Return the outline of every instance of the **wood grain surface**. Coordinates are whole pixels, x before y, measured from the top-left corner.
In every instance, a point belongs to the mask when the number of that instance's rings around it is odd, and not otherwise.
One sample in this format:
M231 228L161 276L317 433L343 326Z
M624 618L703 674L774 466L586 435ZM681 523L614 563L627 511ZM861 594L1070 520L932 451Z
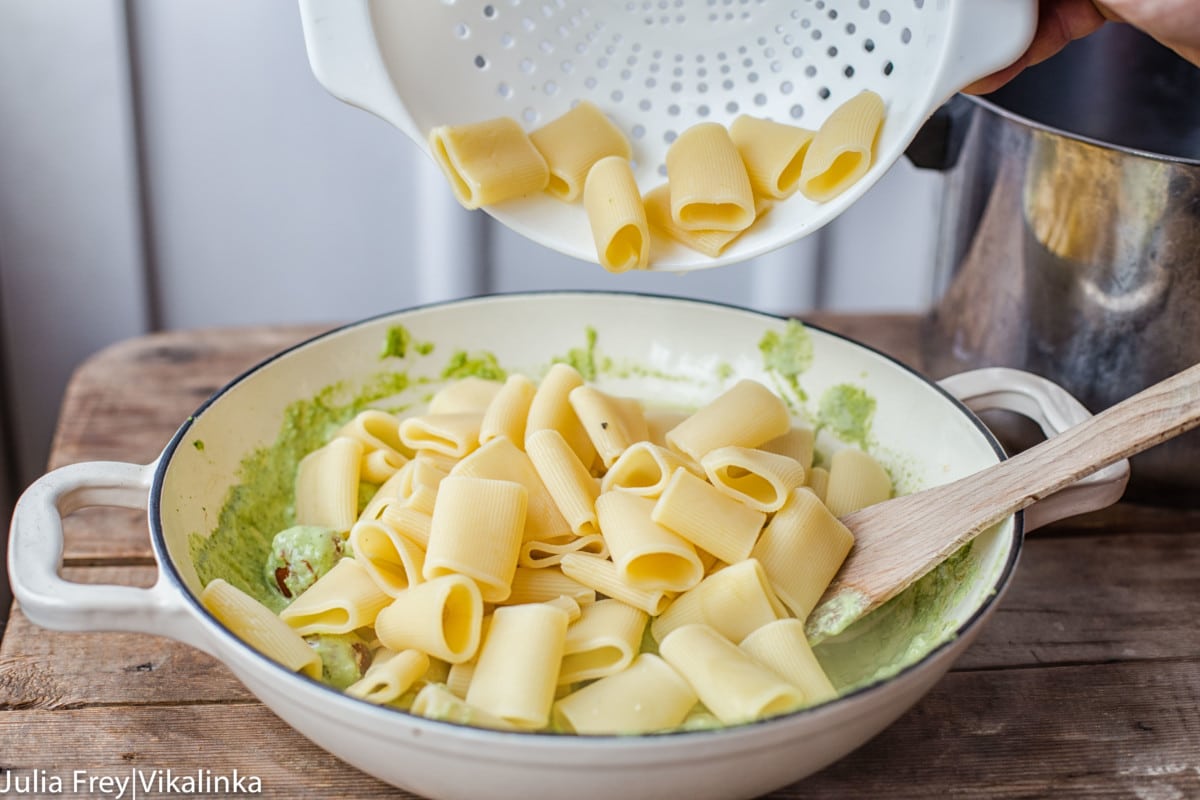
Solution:
M1200 588L1200 511L1123 505L1038 530L1026 543L1015 578L993 617L955 667L921 702L875 740L817 775L772 795L776 798L959 798L1200 798ZM82 767L96 774L128 774L131 768L216 769L259 775L266 797L412 797L362 774L309 743L260 705L222 665L205 654L165 639L137 634L73 634L44 631L30 623L16 609L0 645L0 769L65 774ZM125 342L103 351L80 368L65 396L51 466L97 459L151 461L181 421L218 387L267 355L320 331L315 327L171 332ZM143 514L88 511L69 520L64 577L87 583L151 584L155 575ZM815 322L876 345L907 363L916 365L916 319L909 317L821 317Z

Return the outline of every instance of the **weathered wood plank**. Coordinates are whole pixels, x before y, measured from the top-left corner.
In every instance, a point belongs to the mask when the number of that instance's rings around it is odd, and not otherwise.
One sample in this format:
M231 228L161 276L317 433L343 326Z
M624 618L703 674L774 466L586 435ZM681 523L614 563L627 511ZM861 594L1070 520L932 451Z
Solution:
M1200 660L1157 663L1135 663L1092 667L960 673L950 675L906 715L876 739L825 771L772 795L776 798L888 797L1063 798L1192 797L1200 793ZM8 711L0 715L0 764L15 770L43 769L58 775L83 766L95 774L129 775L131 768L232 771L260 776L265 797L412 797L365 776L312 745L258 704Z
M805 782L780 793L778 797L811 799L855 797L924 798L944 796L958 798L1183 798L1200 796L1200 660L948 674L918 706L861 750Z
M1036 534L1027 539L1009 591L975 643L958 662L959 669L1171 658L1200 654L1200 629L1194 624L1200 613L1200 533L1096 533L1085 537L1039 538Z

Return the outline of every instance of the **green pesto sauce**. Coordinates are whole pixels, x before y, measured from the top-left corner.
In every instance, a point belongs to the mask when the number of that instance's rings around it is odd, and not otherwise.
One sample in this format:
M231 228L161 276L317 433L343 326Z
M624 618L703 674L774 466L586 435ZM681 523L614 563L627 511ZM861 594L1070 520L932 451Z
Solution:
M346 390L342 383L325 387L312 398L293 402L284 410L284 420L274 443L255 450L243 459L237 475L237 482L227 493L214 531L208 536L193 532L189 543L196 571L202 585L220 576L274 610L281 610L283 599L265 580L263 570L274 534L294 525L294 478L300 459L323 445L336 430L369 405L404 392L410 383L407 373L383 372L372 377L357 396L347 401L339 401Z
M344 543L339 532L331 528L307 525L298 525L282 530L274 535L264 567L264 580L280 597L280 602L288 604L305 591L322 576L330 571L344 553Z
M735 371L732 365L727 362L721 361L714 368L714 375L718 381L727 381L735 375Z
M814 355L812 340L808 332L802 324L795 320L788 320L782 333L774 330L767 331L759 342L758 347L762 355L764 368L791 389L797 399L801 402L807 401L807 394L800 385L799 377L812 366Z
M470 354L463 349L454 353L441 373L441 377L448 380L474 377L503 382L507 377L507 373L499 364L495 355L487 351L480 351L475 354Z
M847 628L844 633L821 642L814 647L814 652L833 685L842 693L889 678L920 659L942 642L952 639L958 624L951 611L968 595L975 580L977 567L971 557L972 543L968 543L910 588Z
M380 354L380 359L395 358L405 358L410 349L422 356L427 355L433 352L434 346L433 342L415 340L404 325L394 325L389 328L386 334L384 345Z
M370 660L370 651L367 641L356 633L348 634L319 634L305 638L320 657L322 662L322 680L338 689L343 690L361 678Z
M584 330L585 336L585 346L569 349L565 356L552 358L551 363L564 363L574 368L586 381L595 381L597 376L597 365L596 354L597 332L593 326L586 326Z
M205 448L205 444L203 440L198 439L193 442L193 447L198 451L203 452Z
M825 391L820 400L818 410L818 426L827 427L841 440L867 446L876 407L876 400L862 388L849 384L838 384Z

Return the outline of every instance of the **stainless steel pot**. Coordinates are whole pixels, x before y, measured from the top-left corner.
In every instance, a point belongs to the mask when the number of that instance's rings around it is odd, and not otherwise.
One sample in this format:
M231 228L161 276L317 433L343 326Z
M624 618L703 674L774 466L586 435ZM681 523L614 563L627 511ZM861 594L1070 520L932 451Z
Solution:
M1200 71L1128 26L1110 25L985 98L957 97L939 112L910 152L913 163L947 170L947 195L941 222L935 307L927 320L923 341L927 368L937 377L980 366L1014 366L1038 373L1064 386L1096 412L1200 360ZM1200 505L1200 433L1191 433L1134 459L1130 495Z

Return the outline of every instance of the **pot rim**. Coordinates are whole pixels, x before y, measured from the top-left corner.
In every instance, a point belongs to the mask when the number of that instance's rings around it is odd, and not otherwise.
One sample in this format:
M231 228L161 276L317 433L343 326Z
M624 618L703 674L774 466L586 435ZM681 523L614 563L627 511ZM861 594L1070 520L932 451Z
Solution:
M1160 162L1167 162L1192 167L1200 167L1200 158L1190 158L1182 156L1171 155L1109 142L1064 130L1026 117L1003 107L983 96L962 93L960 96L965 98L979 107L1015 124L1049 135L1067 139L1125 155Z
M298 681L324 691L334 703L352 703L356 713L375 717L383 724L401 714L405 722L457 735L477 736L486 741L501 737L510 742L520 741L555 747L574 747L583 744L610 747L641 747L649 743L679 742L681 737L716 736L747 732L789 723L876 695L919 670L928 667L986 617L1010 583L1023 542L1024 516L1021 510L1013 515L1012 543L1003 566L983 603L949 636L920 659L881 681L863 686L825 702L777 716L719 728L696 730L681 730L644 734L568 734L496 730L427 718L355 698L323 682L285 668L234 635L208 611L187 586L166 545L161 516L163 482L174 455L194 422L236 385L298 349L349 330L398 315L447 306L469 305L501 299L556 296L575 297L629 297L715 307L756 315L766 320L785 321L791 318L724 302L677 297L647 292L584 289L488 293L459 299L432 302L375 314L325 331L281 350L250 367L218 389L182 422L157 461L148 500L148 518L152 548L162 574L184 598L190 609L227 642L242 650L249 658L276 671L283 681ZM865 349L931 387L974 424L1001 462L1009 458L991 430L963 403L929 378L889 355L849 337L801 320L803 326Z

